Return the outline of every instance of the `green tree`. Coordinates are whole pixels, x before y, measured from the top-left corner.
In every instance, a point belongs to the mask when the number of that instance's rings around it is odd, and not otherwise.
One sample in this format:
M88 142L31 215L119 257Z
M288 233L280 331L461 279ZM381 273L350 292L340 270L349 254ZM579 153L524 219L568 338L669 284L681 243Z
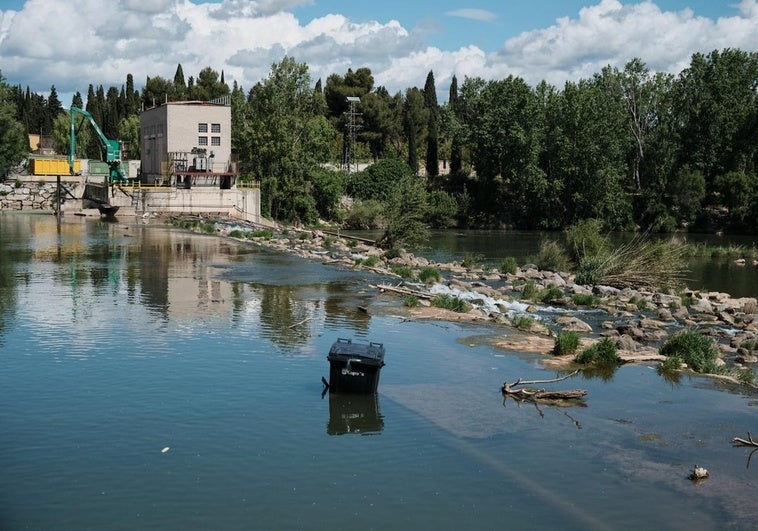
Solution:
M4 176L5 172L10 168L20 163L28 154L28 144L27 139L22 122L17 119L17 112L16 105L11 101L12 95L0 70L0 175Z
M46 135L51 135L53 132L53 123L58 115L63 112L62 104L59 99L54 84L51 89L45 105L44 116L41 134Z
M130 159L140 159L140 119L138 115L131 115L121 119L118 128L118 139L122 141L125 152Z
M248 127L243 133L242 143L248 146L242 163L249 164L252 176L261 182L262 198L262 211L276 219L291 221L298 219L304 222L314 222L317 215L316 206L308 176L312 168L329 159L334 130L325 117L313 113L313 90L310 86L310 78L307 65L298 63L292 57L286 57L279 63L273 64L268 78L256 84L249 93L245 117Z
M450 172L456 174L462 170L462 146L459 103L457 76L453 75L449 91L448 108L449 109L448 132L451 144L450 153Z
M427 112L424 106L424 96L422 91L415 87L406 90L403 111L403 123L407 145L407 156L408 166L413 170L414 174L418 173L419 163L418 147L424 140L425 125L427 122Z
M427 178L432 178L439 175L439 153L438 122L439 114L435 83L433 72L431 70L427 76L423 93L424 97L424 105L427 111L427 134L425 166Z
M173 83L176 91L176 96L178 100L183 100L187 98L187 87L181 63L178 65L173 79Z
M416 176L402 178L396 182L385 205L385 213L387 220L387 226L377 243L383 248L394 249L403 247L414 248L427 242L429 237L429 231L425 223L427 207L427 196L426 186Z

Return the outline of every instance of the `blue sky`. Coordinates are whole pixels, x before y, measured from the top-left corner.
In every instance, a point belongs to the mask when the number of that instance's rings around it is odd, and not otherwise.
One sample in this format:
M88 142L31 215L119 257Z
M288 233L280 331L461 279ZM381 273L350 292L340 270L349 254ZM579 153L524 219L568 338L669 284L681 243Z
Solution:
M7 82L46 94L54 83L59 94L85 93L89 83L120 87L131 72L139 89L148 75L172 78L179 63L187 77L209 66L246 90L268 75L272 63L280 61L285 54L307 64L314 82L333 73L343 74L350 68L370 67L376 82L393 92L424 84L427 73L433 69L440 96L445 97L452 75L496 79L516 74L532 85L544 80L557 85L591 76L607 65L621 68L631 59L639 56L652 71L681 72L694 53L730 47L758 51L758 0L554 0L465 2L461 0L255 0L122 0L106 2L99 0L0 0L0 69Z

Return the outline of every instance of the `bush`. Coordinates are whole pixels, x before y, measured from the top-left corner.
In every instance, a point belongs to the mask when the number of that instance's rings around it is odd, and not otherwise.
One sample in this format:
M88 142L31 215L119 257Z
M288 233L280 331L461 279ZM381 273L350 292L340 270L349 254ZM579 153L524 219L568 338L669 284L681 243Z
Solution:
M270 229L261 229L248 233L248 238L261 238L267 240L273 238L273 231ZM309 236L309 233L301 233L301 240L303 235Z
M563 291L555 286L550 285L539 294L539 299L545 303L549 303L562 298L564 295Z
M354 203L347 215L344 223L346 228L358 230L365 230L378 228L384 211L384 207L379 201L373 200L368 200Z
M426 215L426 220L432 227L439 228L448 228L456 225L456 218L458 211L458 203L455 197L443 191L435 190L429 194L428 201L428 207Z
M574 261L579 262L584 256L595 256L607 254L608 246L608 240L602 233L602 222L597 219L587 219L578 222L564 230L564 236L568 248Z
M525 284L522 290L522 299L532 300L536 297L538 290L535 282L533 279L529 279Z
M579 263L575 277L575 283L581 285L596 285L600 283L604 266L606 262L606 258L600 255L586 255L579 258Z
M244 238L244 234L243 230L235 229L231 231L230 230L229 235L230 237L240 239Z
M716 364L718 357L718 350L714 341L710 338L691 329L686 329L668 338L661 346L659 350L659 354L669 357L677 357L685 363L693 370L700 373L715 373L718 368Z
M440 281L441 277L439 270L433 267L428 266L421 269L418 275L418 279L426 284L431 284Z
M377 266L380 260L380 258L376 255L370 255L361 261L360 264L367 267L372 268Z
M512 319L512 323L514 327L520 330L530 330L534 323L534 319L528 316L524 315L519 315Z
M577 362L583 364L606 365L613 365L618 364L619 358L615 341L610 338L604 338L591 346L585 349L579 354L575 358Z
M553 353L555 355L571 355L575 354L579 346L579 336L576 332L570 331L565 331L558 334L555 338Z
M469 311L471 307L466 301L448 294L439 294L432 299L432 304L437 307L460 313L464 313Z
M572 297L572 302L577 306L594 306L599 303L599 299L596 295L580 294L574 294Z
M414 273L413 269L407 266L392 266L391 271L402 278L407 279L414 279Z
M462 260L461 265L466 268L474 268L481 264L484 258L483 254L475 254L467 253Z
M518 268L518 264L515 258L511 257L506 257L503 261L500 266L500 272L504 274L516 274Z
M414 295L408 295L403 298L403 303L405 307L414 308L418 306L419 304L419 298Z
M571 261L564 248L556 240L543 240L540 245L537 260L538 269L552 271L569 271L571 268Z

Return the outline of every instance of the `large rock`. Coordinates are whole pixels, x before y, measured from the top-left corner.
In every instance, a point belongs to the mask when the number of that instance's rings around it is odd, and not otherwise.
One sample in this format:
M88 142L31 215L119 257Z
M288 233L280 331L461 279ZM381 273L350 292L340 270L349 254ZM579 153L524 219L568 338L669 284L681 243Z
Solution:
M573 316L560 316L555 320L556 324L560 325L564 331L582 332L583 333L588 332L592 332L592 327L585 322Z

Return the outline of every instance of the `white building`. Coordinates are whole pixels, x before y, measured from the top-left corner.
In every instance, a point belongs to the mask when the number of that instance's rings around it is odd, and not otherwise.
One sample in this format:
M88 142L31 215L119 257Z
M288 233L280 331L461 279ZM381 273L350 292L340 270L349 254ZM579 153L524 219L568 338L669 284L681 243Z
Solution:
M140 116L141 138L141 165L144 184L155 184L190 188L196 186L228 189L235 185L236 169L231 156L231 106L228 98L220 102L186 101L168 102L143 111Z

